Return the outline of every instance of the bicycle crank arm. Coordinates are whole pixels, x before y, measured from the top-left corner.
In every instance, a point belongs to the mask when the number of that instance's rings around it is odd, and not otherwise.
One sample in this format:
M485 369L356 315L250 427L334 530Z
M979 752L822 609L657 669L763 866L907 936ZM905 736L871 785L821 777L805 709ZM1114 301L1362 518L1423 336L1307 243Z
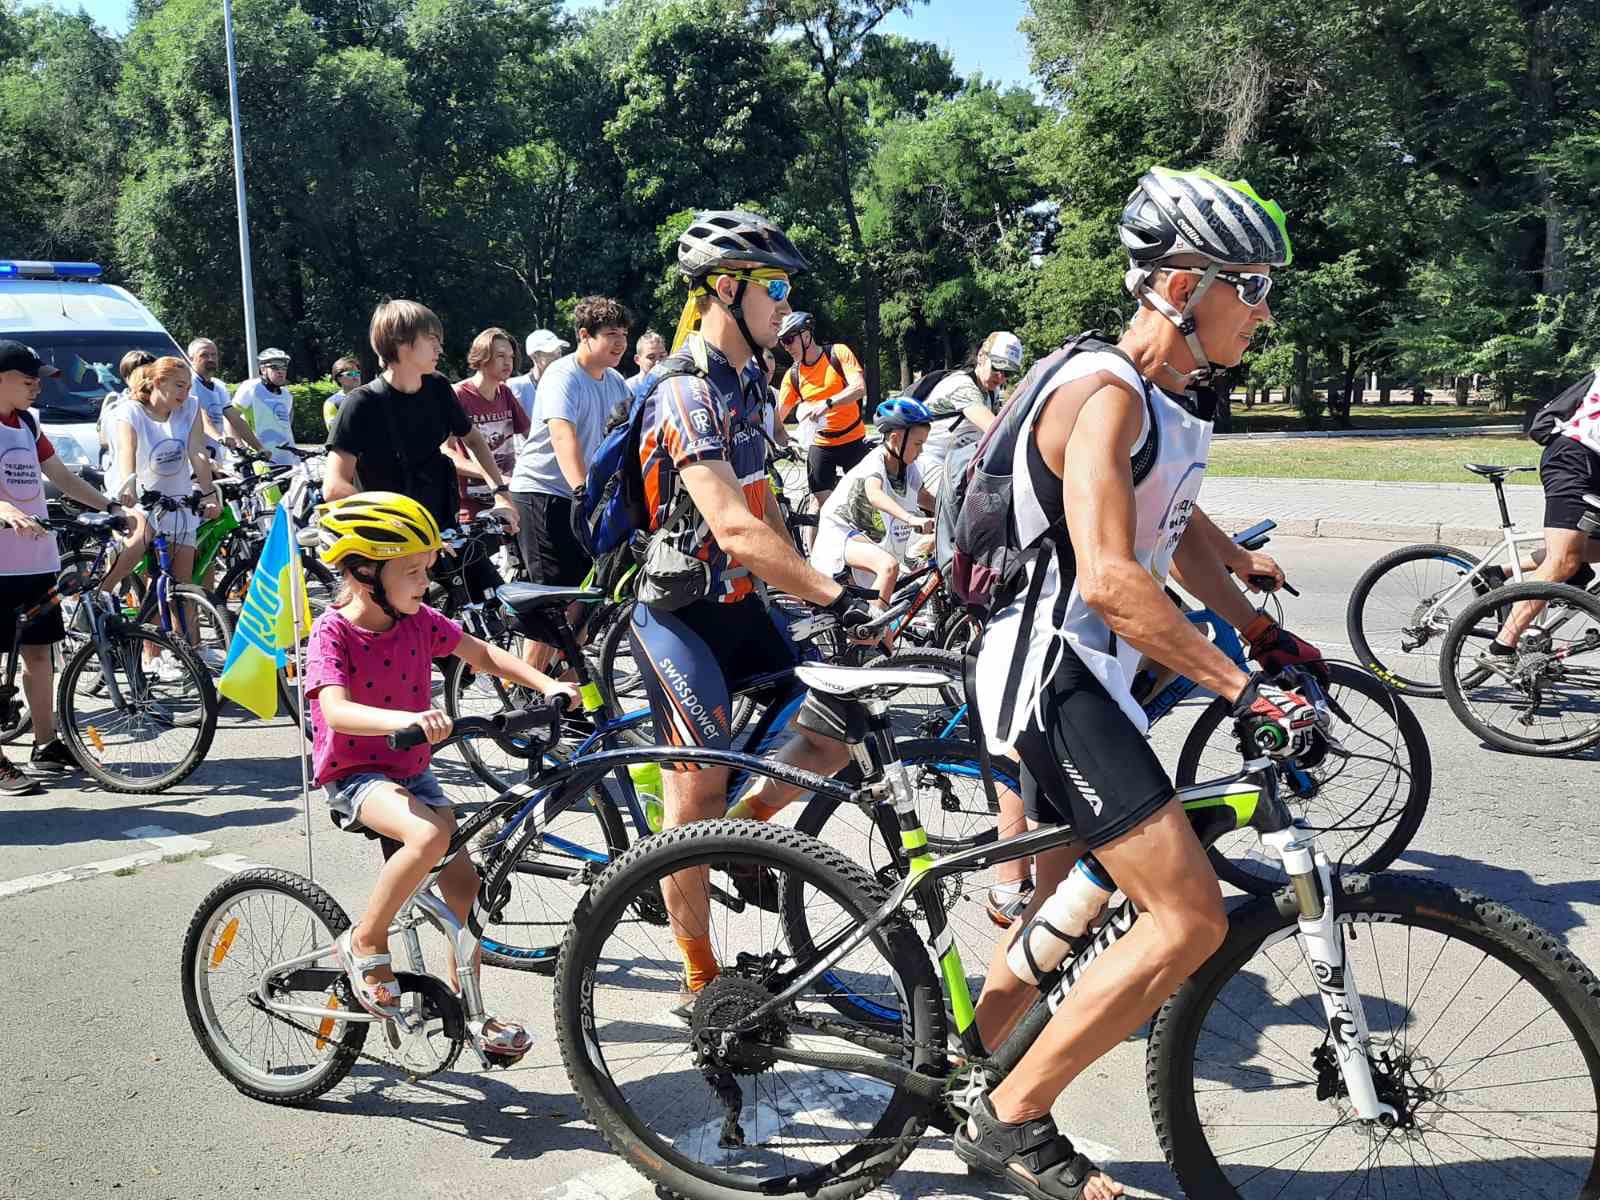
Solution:
M914 1069L879 1058L798 1049L790 1047L762 1047L763 1055L773 1060L862 1075L894 1085L903 1086L919 1099L934 1101L942 1100L947 1082L945 1078L922 1073Z

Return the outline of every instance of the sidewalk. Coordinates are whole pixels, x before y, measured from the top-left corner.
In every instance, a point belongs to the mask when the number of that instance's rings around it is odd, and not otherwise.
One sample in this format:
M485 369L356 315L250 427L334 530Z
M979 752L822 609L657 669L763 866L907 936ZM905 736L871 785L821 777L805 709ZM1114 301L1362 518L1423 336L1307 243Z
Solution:
M1493 488L1488 481L1469 485L1238 477L1208 477L1201 488L1200 505L1225 531L1235 532L1267 517L1277 521L1280 535L1405 542L1439 542L1461 546L1488 545L1500 540L1500 522ZM1509 514L1523 530L1539 530L1543 520L1543 493L1539 485L1506 485Z

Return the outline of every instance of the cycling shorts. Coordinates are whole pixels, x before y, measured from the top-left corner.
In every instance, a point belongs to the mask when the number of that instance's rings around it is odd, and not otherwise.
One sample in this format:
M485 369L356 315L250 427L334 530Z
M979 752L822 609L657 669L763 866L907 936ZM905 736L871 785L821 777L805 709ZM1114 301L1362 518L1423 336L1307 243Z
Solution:
M726 749L731 748L731 696L761 676L793 670L799 659L794 645L759 598L753 597L729 604L703 599L667 613L642 604L635 604L629 635L635 662L648 695L658 744ZM671 764L674 770L701 770L696 764ZM787 694L801 686L792 678L782 686Z
M1141 825L1173 798L1175 790L1150 745L1079 658L1068 649L1051 679L1045 684L1040 708L1030 719L1015 743L1021 763L1025 815L1043 825L1070 825L1091 848L1098 848Z
M1582 497L1587 493L1600 494L1600 457L1582 443L1564 435L1558 435L1546 445L1540 460L1540 476L1545 498L1544 528L1579 531L1578 521L1589 510Z
M813 494L831 492L838 484L840 479L860 462L867 454L869 447L866 438L859 438L849 443L835 446L813 445L807 453L807 476L808 490Z

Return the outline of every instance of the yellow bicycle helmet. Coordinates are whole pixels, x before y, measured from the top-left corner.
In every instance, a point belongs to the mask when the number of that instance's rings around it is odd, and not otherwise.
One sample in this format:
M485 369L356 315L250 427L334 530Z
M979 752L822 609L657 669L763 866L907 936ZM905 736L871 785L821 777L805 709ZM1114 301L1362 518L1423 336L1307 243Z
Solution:
M321 559L332 567L353 554L378 562L411 554L440 550L442 546L439 528L433 516L422 504L408 496L392 492L370 491L319 505L315 512L321 529Z

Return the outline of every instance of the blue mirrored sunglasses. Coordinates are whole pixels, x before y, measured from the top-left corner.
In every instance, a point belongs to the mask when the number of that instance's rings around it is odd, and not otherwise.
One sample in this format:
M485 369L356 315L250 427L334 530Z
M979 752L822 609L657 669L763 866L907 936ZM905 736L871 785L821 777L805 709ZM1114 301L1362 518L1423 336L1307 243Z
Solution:
M771 300L775 302L781 302L787 299L792 291L792 282L787 279L762 278L746 274L729 273L729 277L762 286Z

